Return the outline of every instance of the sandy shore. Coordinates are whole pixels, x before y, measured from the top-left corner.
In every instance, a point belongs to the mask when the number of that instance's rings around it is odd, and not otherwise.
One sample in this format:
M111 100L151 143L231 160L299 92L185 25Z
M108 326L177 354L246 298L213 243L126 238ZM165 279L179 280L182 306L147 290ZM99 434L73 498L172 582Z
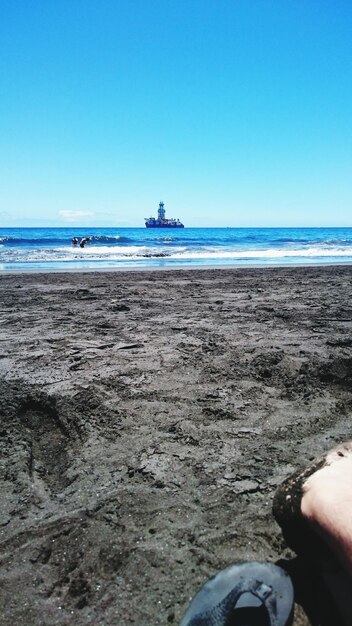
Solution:
M342 439L352 437L352 266L316 268L236 269L164 272L4 275L0 277L1 356L1 493L0 530L1 544L0 625L47 626L51 625L148 626L177 624L191 596L208 576L234 561L252 559L273 561L292 558L270 513L274 489L289 472ZM310 625L303 596L304 609L297 603L295 625ZM311 584L306 577L303 589Z

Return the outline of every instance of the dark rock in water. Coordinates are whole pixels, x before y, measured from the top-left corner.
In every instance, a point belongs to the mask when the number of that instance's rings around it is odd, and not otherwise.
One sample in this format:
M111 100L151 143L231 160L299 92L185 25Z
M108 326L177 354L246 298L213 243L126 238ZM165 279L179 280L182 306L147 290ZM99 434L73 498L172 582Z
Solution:
M147 253L143 255L140 255L144 258L162 258L169 257L170 255L166 253Z

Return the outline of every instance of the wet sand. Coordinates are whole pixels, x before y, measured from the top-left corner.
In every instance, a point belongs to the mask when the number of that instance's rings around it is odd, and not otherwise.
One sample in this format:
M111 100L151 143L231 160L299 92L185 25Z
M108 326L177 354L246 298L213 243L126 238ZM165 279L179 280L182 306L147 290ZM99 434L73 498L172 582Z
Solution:
M151 626L177 624L192 595L209 576L232 562L251 559L276 561L280 558L295 564L270 511L274 490L287 474L341 440L352 438L352 267L334 266L322 268L225 269L192 271L3 275L0 279L1 492L0 531L1 552L0 585L1 626L83 625L116 626ZM311 625L304 599L296 606L294 626ZM312 583L305 570L303 592Z

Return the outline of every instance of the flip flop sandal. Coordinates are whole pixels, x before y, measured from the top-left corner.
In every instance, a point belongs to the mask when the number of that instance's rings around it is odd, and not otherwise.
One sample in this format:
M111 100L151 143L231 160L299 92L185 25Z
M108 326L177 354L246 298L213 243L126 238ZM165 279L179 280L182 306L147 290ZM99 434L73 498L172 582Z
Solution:
M179 626L287 626L292 623L293 614L294 594L291 579L283 569L271 563L248 562L233 565L223 570L207 581L194 598L182 620Z
M352 442L347 442L338 446L312 461L303 471L299 470L287 478L277 490L274 496L272 509L274 517L282 530L282 533L288 545L299 555L305 558L319 561L327 558L330 553L328 547L320 537L317 532L313 531L303 516L301 510L301 503L304 492L304 485L310 476L325 466L338 461L338 457L344 457L346 453L351 454L352 448Z

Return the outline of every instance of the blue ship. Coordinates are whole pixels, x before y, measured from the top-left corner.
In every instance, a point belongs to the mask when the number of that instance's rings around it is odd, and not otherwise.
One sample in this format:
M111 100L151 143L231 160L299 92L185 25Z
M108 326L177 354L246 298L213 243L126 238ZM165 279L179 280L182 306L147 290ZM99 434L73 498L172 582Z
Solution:
M145 218L145 226L148 228L184 228L184 226L179 219L169 218L170 219L165 218L165 212L164 203L161 201L159 204L158 212L158 216L156 219L155 217Z

